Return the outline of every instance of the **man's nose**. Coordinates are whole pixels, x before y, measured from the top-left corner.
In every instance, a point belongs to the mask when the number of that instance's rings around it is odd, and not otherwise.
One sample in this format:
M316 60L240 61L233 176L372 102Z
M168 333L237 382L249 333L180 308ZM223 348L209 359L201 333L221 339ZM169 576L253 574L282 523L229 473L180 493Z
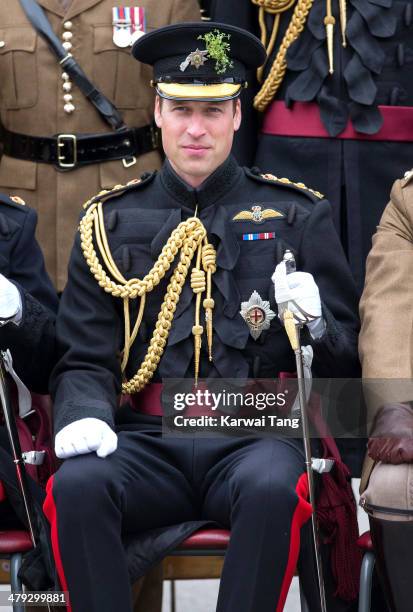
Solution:
M206 131L204 121L201 115L193 115L190 119L187 129L188 134L194 138L198 138L204 135Z

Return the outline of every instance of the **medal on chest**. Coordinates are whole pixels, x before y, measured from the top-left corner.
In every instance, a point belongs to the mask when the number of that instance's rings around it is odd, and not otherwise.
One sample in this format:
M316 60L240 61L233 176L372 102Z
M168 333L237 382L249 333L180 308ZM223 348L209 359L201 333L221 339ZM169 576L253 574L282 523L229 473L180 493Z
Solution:
M145 14L145 9L142 7L112 7L113 42L116 46L121 48L125 48L132 45L139 38L144 35L146 31Z

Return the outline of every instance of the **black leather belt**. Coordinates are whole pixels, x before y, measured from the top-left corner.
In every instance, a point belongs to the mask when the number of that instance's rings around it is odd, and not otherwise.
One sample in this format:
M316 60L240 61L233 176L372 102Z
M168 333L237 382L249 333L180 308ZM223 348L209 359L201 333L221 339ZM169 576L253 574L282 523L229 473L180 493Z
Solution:
M60 170L72 170L80 166L113 160L122 159L125 167L133 165L136 161L136 157L156 149L158 145L158 133L154 124L138 128L124 128L111 133L97 134L61 134L51 137L30 136L9 131L2 126L0 130L4 153L11 157L36 162L53 164Z

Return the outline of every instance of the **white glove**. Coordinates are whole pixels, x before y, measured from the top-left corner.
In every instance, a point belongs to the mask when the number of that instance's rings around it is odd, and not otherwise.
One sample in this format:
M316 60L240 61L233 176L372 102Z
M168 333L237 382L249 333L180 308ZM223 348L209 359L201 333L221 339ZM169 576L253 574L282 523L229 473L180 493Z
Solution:
M117 434L103 421L96 418L85 418L73 422L66 426L56 435L55 442L55 453L58 458L65 459L78 455L96 451L97 456L103 458L109 455L115 451L117 447Z
M282 262L277 265L274 273L272 279L275 289L275 299L278 306L279 316L282 321L284 312L287 308L292 312L296 321L307 324L313 337L319 337L324 333L325 325L322 316L321 302L318 287L310 273L300 272L293 272L287 275L285 262Z
M4 275L0 274L0 326L4 325L7 323L12 322L18 325L22 318L22 302L20 293L16 286L7 279Z

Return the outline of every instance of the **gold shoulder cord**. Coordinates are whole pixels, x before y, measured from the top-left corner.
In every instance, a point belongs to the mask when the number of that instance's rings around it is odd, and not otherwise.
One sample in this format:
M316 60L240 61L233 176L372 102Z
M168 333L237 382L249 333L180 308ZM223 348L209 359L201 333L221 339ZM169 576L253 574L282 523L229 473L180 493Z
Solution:
M284 177L280 178L270 173L261 174L262 177L268 180L281 183L283 184L292 185L301 189L303 189L311 193L320 199L324 199L324 195L318 191L312 189L308 187L302 182L294 182L289 179Z
M91 272L101 287L113 296L122 298L124 307L125 341L122 358L121 371L125 372L131 347L137 336L144 312L146 297L162 280L180 250L179 260L169 282L146 355L140 367L131 380L122 382L122 393L136 393L143 389L155 372L165 348L176 308L192 261L196 253L196 265L191 272L191 286L196 296L195 324L192 329L194 340L195 379L198 379L202 332L203 328L200 324L200 310L202 293L206 290L206 297L203 302L207 327L207 337L210 361L212 358L212 311L214 307L214 301L211 297L211 278L216 269L216 254L212 245L208 243L206 229L200 220L195 216L179 224L172 232L153 267L143 279L125 279L114 262L107 238L104 222L102 202L94 198L86 203L87 211L80 223L81 248ZM140 298L139 312L131 333L129 300ZM106 272L99 260L93 242L94 237L105 266L110 275ZM112 191L123 190L124 186L118 185ZM111 192L103 191L97 197ZM205 273L208 279L205 283Z
M269 58L273 50L278 33L281 14L291 8L297 0L252 0L252 3L259 7L259 11L258 15L261 34L261 41L266 50L267 58ZM266 13L274 15L274 20L271 34L269 42L267 44L267 31L265 19ZM261 83L265 66L265 64L257 69L257 79L259 83Z
M280 86L284 78L287 66L286 58L287 50L291 45L299 36L303 30L310 10L314 0L297 0L297 2L292 17L270 71L260 90L257 94L254 100L254 107L260 111L264 111L273 98ZM291 7L293 3L287 3L287 0L252 0L252 2L260 7L260 11L259 16L262 34L262 39L266 40L264 11L275 14L276 15L272 34L269 46L267 51L270 53L274 44L279 25L280 13Z
M266 48L268 59L273 50L278 32L281 14L293 6L297 2L294 12L270 71L264 83L254 99L254 107L259 111L263 112L274 97L284 78L287 67L286 55L289 47L299 36L303 30L310 10L314 0L251 0L251 2L259 7L259 21L261 33L261 41ZM336 21L332 13L332 5L331 0L326 0L326 15L324 21L326 31L329 68L329 73L333 75L334 69L333 48L334 26ZM342 46L346 48L347 0L339 0L340 20L340 25L342 41ZM265 19L266 13L275 15L271 36L267 46L267 33ZM265 65L257 69L257 79L261 84Z

